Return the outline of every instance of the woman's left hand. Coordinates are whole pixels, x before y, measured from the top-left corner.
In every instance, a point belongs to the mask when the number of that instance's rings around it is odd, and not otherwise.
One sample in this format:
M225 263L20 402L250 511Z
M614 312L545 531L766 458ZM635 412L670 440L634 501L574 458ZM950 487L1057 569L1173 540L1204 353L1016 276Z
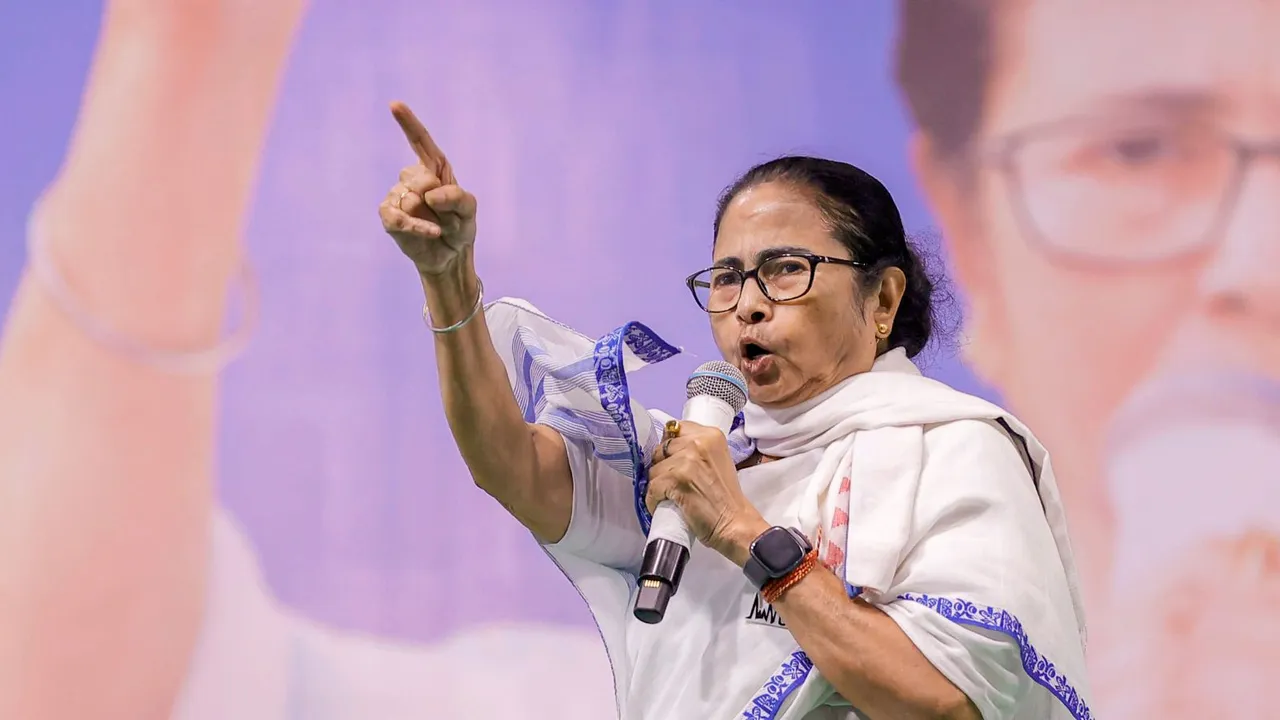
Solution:
M661 444L655 451L646 496L646 504L651 513L663 499L669 499L681 509L690 528L703 544L740 563L744 547L769 525L745 496L738 481L737 469L730 453L726 436L717 429L681 420L679 436Z

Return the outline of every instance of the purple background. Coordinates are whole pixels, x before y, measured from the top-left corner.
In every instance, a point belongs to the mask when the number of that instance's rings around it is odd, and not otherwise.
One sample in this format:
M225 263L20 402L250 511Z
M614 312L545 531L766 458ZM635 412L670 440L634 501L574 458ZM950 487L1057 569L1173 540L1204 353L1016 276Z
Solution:
M412 271L379 228L375 207L410 155L385 108L388 99L405 99L419 112L481 203L479 266L490 296L526 297L548 313L593 335L637 318L690 352L637 377L640 397L652 406L678 409L685 375L696 363L716 357L705 323L680 281L709 257L712 207L718 191L752 163L783 153L818 153L854 162L881 178L896 195L909 229L931 225L904 160L908 127L887 66L894 34L891 2L734 3L628 2L355 3L318 0L304 22L278 104L247 233L264 288L262 325L250 351L225 377L219 480L221 500L251 533L273 590L291 606L333 625L430 640L471 624L503 619L590 622L575 593L522 529L469 482L440 410L430 339L419 318L421 295ZM0 94L4 109L0 148L0 289L8 298L22 264L25 214L62 159L96 36L99 2L0 4ZM930 373L971 392L981 389L951 354L931 364Z

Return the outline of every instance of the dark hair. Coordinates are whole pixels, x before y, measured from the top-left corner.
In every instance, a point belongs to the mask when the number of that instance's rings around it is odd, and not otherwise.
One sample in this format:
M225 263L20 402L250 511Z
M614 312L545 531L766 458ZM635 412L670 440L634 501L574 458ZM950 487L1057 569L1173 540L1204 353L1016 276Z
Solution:
M790 183L800 190L811 193L830 228L833 237L847 249L852 258L869 266L859 273L864 291L877 282L888 267L898 267L906 277L906 287L888 341L890 349L901 347L913 358L929 345L939 319L934 293L940 282L933 277L921 255L907 239L899 211L891 195L881 182L861 169L846 163L811 157L787 156L758 165L749 170L722 193L718 201L713 232L717 237L721 221L729 203L743 191L768 182Z
M994 0L899 0L896 77L911 115L921 130L934 140L940 156L953 157L961 153L976 133L982 120L987 82L992 71L994 48Z

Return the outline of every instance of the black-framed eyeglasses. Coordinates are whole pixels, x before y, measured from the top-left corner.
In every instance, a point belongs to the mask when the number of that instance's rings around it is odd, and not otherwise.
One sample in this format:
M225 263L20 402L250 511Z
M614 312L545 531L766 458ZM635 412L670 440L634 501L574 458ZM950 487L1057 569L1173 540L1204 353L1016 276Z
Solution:
M1247 141L1210 122L1139 115L1115 118L1070 118L1033 127L1004 136L979 151L979 158L997 167L1007 179L1016 220L1035 247L1055 259L1078 265L1110 268L1139 267L1166 262L1205 251L1215 243L1236 203L1251 163L1263 157L1280 158L1280 139L1265 142Z
M736 308L747 280L754 279L765 297L774 302L784 302L797 299L809 292L812 287L817 266L824 263L865 269L866 263L841 258L805 253L786 253L771 257L753 269L745 271L725 266L715 266L690 275L685 281L700 308L709 313L727 312Z

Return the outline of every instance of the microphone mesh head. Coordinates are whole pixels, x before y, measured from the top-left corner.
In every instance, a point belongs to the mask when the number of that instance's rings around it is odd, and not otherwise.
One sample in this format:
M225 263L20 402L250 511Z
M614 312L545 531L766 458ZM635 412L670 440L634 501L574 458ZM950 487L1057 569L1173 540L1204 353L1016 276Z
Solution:
M686 386L687 398L705 395L715 397L728 403L735 413L740 412L748 401L746 379L739 369L731 364L723 361L711 361L699 366L691 375Z

